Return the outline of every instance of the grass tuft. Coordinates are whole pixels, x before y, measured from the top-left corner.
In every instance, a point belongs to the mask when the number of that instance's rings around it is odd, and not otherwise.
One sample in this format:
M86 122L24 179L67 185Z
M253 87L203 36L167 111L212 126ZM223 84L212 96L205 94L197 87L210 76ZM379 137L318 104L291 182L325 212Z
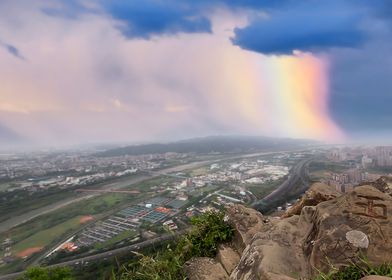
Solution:
M338 269L333 267L329 273L321 273L313 280L358 280L366 276L375 275L381 276L392 277L392 264L388 264L374 265L370 264L367 260L362 260L358 263L354 263L348 266Z

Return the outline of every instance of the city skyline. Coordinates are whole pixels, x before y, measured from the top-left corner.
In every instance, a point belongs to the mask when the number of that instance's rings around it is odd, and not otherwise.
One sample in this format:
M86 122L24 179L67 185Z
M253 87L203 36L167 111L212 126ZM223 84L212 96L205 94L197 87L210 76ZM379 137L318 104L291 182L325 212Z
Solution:
M0 2L0 144L17 143L32 145L62 145L86 143L167 141L199 136L232 134L316 139L329 142L338 142L377 139L387 140L391 132L390 123L392 116L390 109L392 82L388 77L392 69L392 61L388 55L391 44L391 4L384 0L368 1L295 1L286 0L277 5L267 1L167 1L72 1L7 1Z

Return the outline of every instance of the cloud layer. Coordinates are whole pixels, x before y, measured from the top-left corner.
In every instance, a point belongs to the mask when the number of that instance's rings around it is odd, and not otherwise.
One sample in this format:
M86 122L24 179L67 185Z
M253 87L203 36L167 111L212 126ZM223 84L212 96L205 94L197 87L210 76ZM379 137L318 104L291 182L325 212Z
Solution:
M345 134L351 135L374 128L376 122L379 130L388 130L392 114L381 100L388 100L392 87L387 77L392 64L387 54L391 46L389 17L380 9L387 3L381 0L371 7L366 0L357 5L352 1L284 1L277 5L275 1L179 1L175 0L161 1L49 1L5 0L0 3L0 84L0 117L2 126L39 144L60 144L115 141L132 142L165 140L212 134L256 134L338 140Z
M298 6L283 12L279 11L267 17L259 16L251 20L250 24L245 27L235 29L235 35L232 39L233 43L245 49L255 51L266 54L290 54L295 50L316 52L335 47L359 47L365 40L365 35L360 26L361 15L348 9L346 5L338 5L333 9L330 8L331 2L326 2L313 6Z

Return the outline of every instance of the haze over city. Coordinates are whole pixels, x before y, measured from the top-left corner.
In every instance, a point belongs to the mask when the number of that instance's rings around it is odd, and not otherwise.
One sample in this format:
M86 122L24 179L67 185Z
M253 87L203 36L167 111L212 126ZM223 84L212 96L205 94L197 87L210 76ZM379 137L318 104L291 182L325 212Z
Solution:
M134 143L175 140L207 135L257 135L313 139L336 143L361 139L385 140L391 133L392 112L390 108L392 84L390 77L392 62L390 54L391 44L391 2L386 0L302 1L228 1L224 0L202 1L92 1L2 0L0 6L0 142L3 147L10 145L53 146L115 142Z

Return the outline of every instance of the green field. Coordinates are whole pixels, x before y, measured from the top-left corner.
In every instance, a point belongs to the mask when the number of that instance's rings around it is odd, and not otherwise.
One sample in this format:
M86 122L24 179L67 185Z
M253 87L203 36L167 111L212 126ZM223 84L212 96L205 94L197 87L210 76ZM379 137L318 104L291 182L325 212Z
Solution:
M106 193L73 203L33 219L10 230L0 234L0 242L6 238L11 237L13 244L11 248L14 253L19 253L27 249L37 247L44 247L43 253L60 242L82 229L86 224L80 224L80 218L86 215L93 216L95 221L99 220L120 210L128 205L141 202L153 195L150 191L150 187L167 183L177 180L176 178L164 177L157 177L159 178L150 179L140 183L132 185L124 186L123 189L140 190L141 194L113 193ZM132 238L138 234L132 231L128 231L100 245L104 247L110 246L125 239ZM11 272L14 266L13 264L2 266L1 271Z
M318 171L327 171L336 173L340 173L345 171L351 168L350 166L345 163L340 162L320 161L312 161L309 165L309 172L312 173Z
M60 240L62 236L69 232L77 229L81 225L80 220L82 216L77 216L67 221L62 223L61 223L53 227L40 231L21 241L15 244L12 248L14 253L18 253L32 247L45 247L52 243L53 241Z
M249 184L247 185L247 189L253 193L258 199L261 199L270 193L274 190L281 184L286 180L286 178L282 178L280 179L275 181L271 181L266 183L260 184Z
M7 182L3 182L1 183L0 184L0 192L5 191L12 186L9 185L12 183Z
M1 212L0 222L8 219L22 214L54 203L58 201L66 199L70 197L74 196L73 192L66 190L61 190L57 188L53 188L49 190L44 192L29 193L25 191L21 190L16 191L12 192L5 192L1 193L2 202L0 205L0 214Z
M0 235L0 240L4 240L7 236L11 236L14 243L18 243L44 230L52 229L56 226L67 222L75 218L86 215L90 215L98 219L99 219L111 212L112 212L126 204L142 198L144 194L136 195L138 196L116 193L114 194L107 194L92 198L69 205L60 209L36 218L9 231Z
M329 176L329 172L328 171L318 170L319 171L314 171L310 173L309 172L309 176L312 181L319 181L320 179L324 179L328 177Z
M96 249L101 249L112 246L113 245L125 239L129 239L135 237L137 234L138 233L134 230L128 230L122 232L116 236L106 241L101 243L97 243L95 246Z
M191 175L192 176L198 176L208 174L209 170L209 167L208 166L205 166L195 169L187 171L185 172Z

